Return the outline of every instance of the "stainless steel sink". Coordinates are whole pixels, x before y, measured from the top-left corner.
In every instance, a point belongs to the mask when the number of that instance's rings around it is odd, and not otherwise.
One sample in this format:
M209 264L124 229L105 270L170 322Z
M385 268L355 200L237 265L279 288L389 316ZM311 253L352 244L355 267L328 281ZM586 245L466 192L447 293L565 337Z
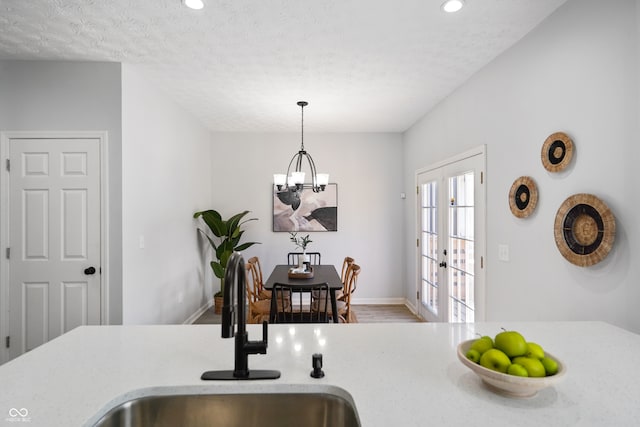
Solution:
M111 410L97 422L96 427L140 427L145 426L166 427L214 427L218 426L233 427L269 426L342 427L360 427L358 415L354 405L342 397L328 393L266 393L262 394L226 394L150 396L124 402Z

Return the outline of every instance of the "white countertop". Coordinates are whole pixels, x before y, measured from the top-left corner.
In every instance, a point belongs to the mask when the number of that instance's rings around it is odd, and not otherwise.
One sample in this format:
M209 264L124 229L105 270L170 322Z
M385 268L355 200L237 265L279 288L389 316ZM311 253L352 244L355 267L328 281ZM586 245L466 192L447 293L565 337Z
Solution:
M477 425L508 426L636 426L640 420L640 335L600 322L503 322L468 324L409 323L405 324L352 324L294 325L270 325L268 354L249 356L249 369L276 369L282 372L281 379L262 381L200 381L203 371L233 368L233 339L220 338L220 325L112 326L80 327L0 367L0 425L67 426L91 425L110 408L131 398L156 394L313 391L347 391L354 401L363 427L444 425L465 427ZM537 342L567 365L567 374L561 383L527 399L503 398L484 387L478 377L458 361L455 352L458 342L475 337L476 333L494 336L502 327L520 331L528 340ZM323 353L325 378L313 379L310 375L312 353ZM249 340L261 339L261 327L249 325ZM23 420L14 409L27 409L28 415Z

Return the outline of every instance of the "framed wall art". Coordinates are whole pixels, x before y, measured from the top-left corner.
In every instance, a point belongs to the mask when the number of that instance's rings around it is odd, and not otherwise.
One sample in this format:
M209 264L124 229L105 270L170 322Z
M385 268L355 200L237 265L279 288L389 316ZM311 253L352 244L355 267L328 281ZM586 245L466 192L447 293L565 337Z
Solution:
M305 189L301 191L278 191L275 185L272 186L273 198L273 232L280 232L337 231L337 184L329 183L324 191L316 193L309 189Z

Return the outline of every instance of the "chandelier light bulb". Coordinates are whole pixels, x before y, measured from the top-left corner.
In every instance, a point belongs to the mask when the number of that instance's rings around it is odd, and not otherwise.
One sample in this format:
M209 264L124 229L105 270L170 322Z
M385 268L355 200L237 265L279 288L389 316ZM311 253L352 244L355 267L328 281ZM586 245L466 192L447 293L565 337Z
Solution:
M292 180L295 185L302 184L304 183L305 176L305 172L299 171L295 171L291 173Z
M286 183L287 185L287 176L284 174L274 174L274 184L278 186L284 186Z
M318 173L317 176L317 185L323 187L327 185L328 185L329 178L329 174L325 173Z
M446 0L442 5L442 10L449 13L453 13L458 11L461 10L464 5L464 0Z
M188 7L195 10L199 10L203 8L204 4L203 0L183 0L183 4Z

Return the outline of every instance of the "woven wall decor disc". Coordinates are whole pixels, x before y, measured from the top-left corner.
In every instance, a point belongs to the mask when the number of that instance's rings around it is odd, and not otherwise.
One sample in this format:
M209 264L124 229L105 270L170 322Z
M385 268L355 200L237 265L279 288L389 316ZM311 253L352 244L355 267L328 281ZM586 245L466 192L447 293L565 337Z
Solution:
M513 215L519 218L524 218L529 216L534 210L537 204L538 198L538 192L537 187L533 179L527 176L521 176L515 180L511 187L509 194L509 206Z
M556 244L561 254L571 263L578 266L587 267L599 263L609 254L615 239L616 223L614 215L605 203L595 196L590 194L579 193L567 198L559 208L555 218L554 233Z
M571 138L566 134L562 132L556 132L547 137L542 147L541 156L542 163L546 170L553 172L558 172L563 170L568 166L571 161L574 147Z

